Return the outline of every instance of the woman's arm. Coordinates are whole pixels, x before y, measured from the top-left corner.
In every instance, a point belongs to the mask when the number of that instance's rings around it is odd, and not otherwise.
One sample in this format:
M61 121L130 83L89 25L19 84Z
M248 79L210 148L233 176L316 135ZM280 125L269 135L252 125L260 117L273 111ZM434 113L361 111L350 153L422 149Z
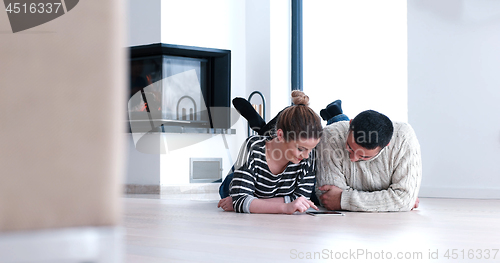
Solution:
M295 190L290 197L290 202L301 196L303 196L310 200L314 186L316 175L316 149L313 149L305 163L302 164L302 168L297 175L297 185Z
M284 203L284 198L280 197L267 199L255 199L251 202L250 207L250 213L263 213L288 214L292 214L296 212L305 212L310 206L317 210L319 209L309 200L302 196L289 203Z
M220 200L218 204L218 208L221 208L226 211L234 211L234 210L232 202L232 198L233 197L229 196L225 198ZM284 203L284 197L276 197L274 198L266 199L261 199L269 202L282 203Z
M297 211L302 212L306 211L310 206L317 210L319 209L310 201L302 197L297 198L294 202L290 203L284 203L284 197L274 197L276 198L264 199L254 199L250 206L250 213L261 213L292 214ZM230 196L220 201L218 207L222 207L226 211L234 211L232 205L232 201ZM228 202L228 205L224 205L224 202Z
M255 147L258 151L263 142L262 138L257 136L253 136L248 138L242 146L235 164L235 168L234 175L229 188L234 211L240 213L251 213L249 208L251 203L257 197L254 197L255 187L255 175L254 171L255 161L255 155L254 153Z

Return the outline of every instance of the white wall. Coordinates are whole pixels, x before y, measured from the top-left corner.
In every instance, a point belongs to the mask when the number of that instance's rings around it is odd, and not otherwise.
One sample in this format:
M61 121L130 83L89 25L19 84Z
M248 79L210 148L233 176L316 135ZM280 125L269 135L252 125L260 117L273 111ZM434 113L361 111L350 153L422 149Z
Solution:
M396 0L352 0L348 1L334 0L303 1L304 85L304 91L310 97L311 107L318 112L330 103L337 99L342 99L344 112L352 119L363 110L372 109L385 114L393 120L407 121L407 48L406 1Z
M162 24L161 35L162 43L196 46L231 50L231 98L238 96L246 97L246 43L245 26L246 8L245 1L217 0L189 0L185 1L165 0L161 4L162 16ZM188 141L205 140L196 144L161 155L161 185L170 185L185 184L189 183L189 158L223 158L223 177L227 174L237 156L240 145L246 136L246 123L240 121L233 126L236 130L236 135L225 135L229 148L225 148L224 138L220 135L196 134L166 134L167 140L177 140Z
M161 3L161 39L163 43L215 48L226 49L232 47L232 33L245 24L241 21L244 17L235 17L238 13L244 15L242 6L237 1L223 0L212 0L208 1L198 0L186 0L182 1L170 0L163 0Z
M160 43L161 16L161 10L160 8L161 0L127 0L128 8L128 42L129 46L143 45L155 43Z
M500 169L498 165L500 158L500 37L500 1L482 0L422 0L408 2L408 55L409 121L413 126L421 143L423 162L423 178L420 196L471 198L500 198Z
M248 98L249 94L254 91L259 91L263 94L267 101L266 106L266 121L270 119L270 111L269 109L271 80L270 75L270 57L271 53L270 46L270 0L253 0L251 1L246 1L245 12L246 50L246 94L245 98ZM255 104L261 104L258 94L252 98L251 102Z
M128 40L127 47L131 46L144 45L161 42L161 0L127 0L127 12ZM145 154L136 150L131 134L127 133L127 155L125 184L134 185L160 185L160 155L149 154Z
M279 35L271 40L271 4L269 0L185 0L181 1L175 0L149 1L129 0L131 22L140 20L152 9L161 10L160 23L162 28L144 32L139 29L158 19L155 12L154 18L140 25L130 25L129 45L145 44L155 42L231 50L231 98L238 97L247 98L252 91L258 90L265 94L267 102L267 119L270 120L271 98L270 90L271 82L271 41L275 44L273 48L281 50L280 57L274 58L273 68L281 74L272 81L280 87L282 94L276 92L272 95L283 99L289 97L289 78L284 71L289 67L289 58L283 56L289 47L278 46L289 44L289 30L286 20L273 25ZM165 134L166 142L184 142L191 145L157 156L139 153L132 146L129 161L127 184L148 184L156 179L158 172L156 162L159 157L159 177L162 186L189 184L189 158L223 158L224 177L235 160L241 144L247 136L247 122L241 118L232 128L237 130L235 135L224 135L230 149L225 148L224 138L220 135L200 134ZM279 9L275 3L274 11L278 13L279 19L285 18L289 15L288 6L290 1L282 1L280 6L287 8ZM278 107L287 106L287 100L280 99L286 102ZM140 6L147 1L146 6Z
M126 174L125 183L135 185L160 185L160 155L154 154L146 154L136 150L132 136L129 132L126 136L127 138L127 153Z

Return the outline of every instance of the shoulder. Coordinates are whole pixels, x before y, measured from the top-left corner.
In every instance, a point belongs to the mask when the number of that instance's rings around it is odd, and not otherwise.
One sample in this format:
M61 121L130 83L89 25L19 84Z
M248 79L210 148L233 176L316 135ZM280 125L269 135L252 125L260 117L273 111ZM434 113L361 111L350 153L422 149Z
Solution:
M265 144L266 141L270 139L270 137L266 136L256 135L252 135L245 140L245 144L250 146L262 144Z
M394 128L393 138L391 139L391 143L395 146L404 144L408 144L417 146L418 145L418 141L415 132L409 123L401 122L393 122Z
M401 122L393 122L394 128L394 135L403 138L416 137L415 133L413 129L409 123Z
M251 136L245 139L245 141L241 147L238 155L238 159L235 164L235 169L239 169L246 164L250 166L254 159L261 159L265 152L265 141L270 138L266 136L254 135L256 136Z
M264 149L266 141L270 140L271 138L268 136L255 135L248 137L245 141L242 148L244 148L248 151L252 151L256 150L261 151Z
M324 129L324 131L325 131L329 134L344 133L348 131L349 127L349 121L339 121L326 126Z
M337 147L344 144L347 138L347 136L349 129L349 121L341 121L329 125L324 128L322 137L319 144L320 148L325 146L328 145L333 147Z
M394 121L393 124L395 133L397 132L402 133L406 133L413 132L413 129L409 123L404 122Z

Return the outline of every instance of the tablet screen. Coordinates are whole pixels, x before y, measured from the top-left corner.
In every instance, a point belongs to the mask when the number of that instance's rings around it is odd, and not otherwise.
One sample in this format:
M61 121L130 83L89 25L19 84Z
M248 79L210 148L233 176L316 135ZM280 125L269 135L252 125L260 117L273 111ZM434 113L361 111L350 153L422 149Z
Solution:
M307 214L316 216L323 215L339 215L343 216L345 214L335 211L309 211L311 212L306 212Z

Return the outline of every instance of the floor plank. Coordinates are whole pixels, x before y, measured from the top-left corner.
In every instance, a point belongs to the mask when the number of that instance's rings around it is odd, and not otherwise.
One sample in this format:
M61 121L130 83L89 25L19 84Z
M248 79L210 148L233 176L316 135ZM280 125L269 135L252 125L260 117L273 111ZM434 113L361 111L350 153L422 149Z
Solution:
M356 262L370 261L379 257L410 257L412 262L477 262L480 253L484 258L486 249L490 249L490 259L480 262L500 262L500 252L492 259L495 249L500 249L500 200L436 199L422 198L419 209L409 212L387 213L363 213L345 212L345 216L316 217L304 214L296 215L275 215L241 214L219 210L215 198L209 199L184 198L177 196L138 196L130 195L123 199L125 204L123 224L126 234L126 263L163 262L279 262L299 261L308 262L307 255L319 262L325 261ZM446 250L451 257L453 248L458 259L444 258ZM395 260L402 263L407 260ZM473 253L469 254L471 248Z

